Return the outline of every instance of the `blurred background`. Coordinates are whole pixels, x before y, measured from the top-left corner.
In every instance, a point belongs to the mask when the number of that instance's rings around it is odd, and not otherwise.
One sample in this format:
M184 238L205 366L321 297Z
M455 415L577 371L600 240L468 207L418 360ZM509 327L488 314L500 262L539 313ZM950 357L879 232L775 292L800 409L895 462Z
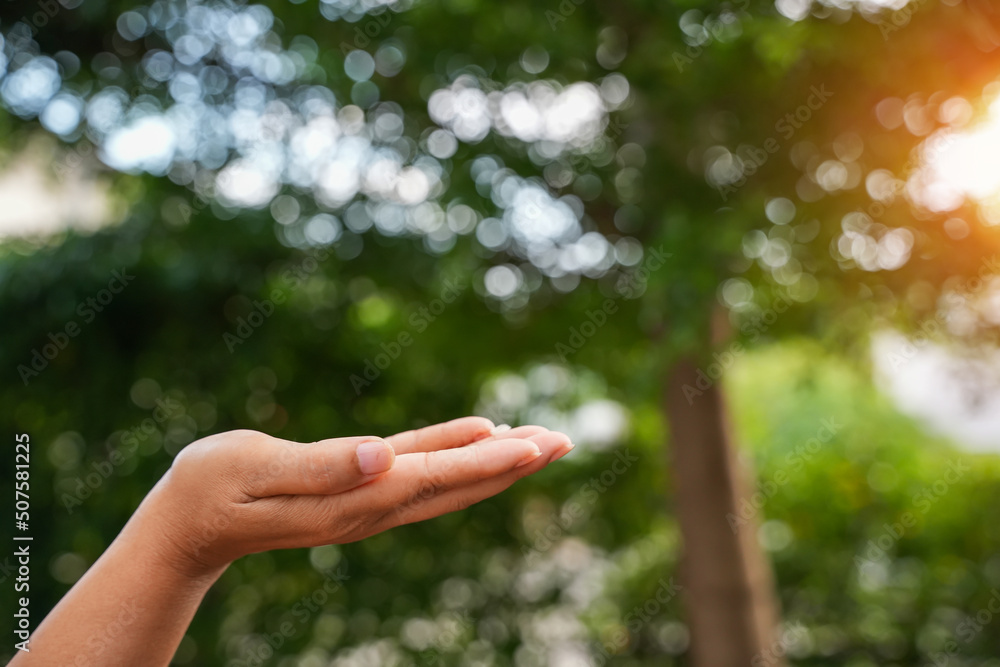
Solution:
M247 427L292 440L399 431L469 414L567 431L579 447L554 467L469 510L349 545L255 555L236 562L210 592L174 659L177 665L379 666L383 665L548 666L1000 665L1000 358L996 346L1000 300L1000 12L987 0L737 0L733 2L610 0L311 0L227 1L7 0L0 9L0 393L12 471L14 433L29 433L32 445L33 616L36 622L96 560L180 449L211 432ZM8 559L0 570L5 600L14 600ZM5 474L0 495L12 497L13 474Z

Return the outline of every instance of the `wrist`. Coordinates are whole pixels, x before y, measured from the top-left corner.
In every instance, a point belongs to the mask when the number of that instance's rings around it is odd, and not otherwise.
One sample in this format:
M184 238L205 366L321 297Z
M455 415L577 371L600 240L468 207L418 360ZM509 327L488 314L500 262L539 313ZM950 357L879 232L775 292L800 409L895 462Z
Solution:
M139 549L160 568L172 574L177 581L188 582L208 588L218 579L229 565L229 561L221 562L215 555L218 548L217 542L224 527L220 523L224 518L216 517L214 526L199 520L198 512L184 512L183 503L169 471L145 498L129 524L135 524L135 533L132 537Z

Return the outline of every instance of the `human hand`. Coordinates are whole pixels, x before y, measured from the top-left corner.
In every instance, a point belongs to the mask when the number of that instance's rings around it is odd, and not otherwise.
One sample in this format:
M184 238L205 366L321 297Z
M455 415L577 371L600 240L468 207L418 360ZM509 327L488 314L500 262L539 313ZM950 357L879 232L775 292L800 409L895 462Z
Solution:
M244 555L268 550L353 542L397 526L459 510L501 492L522 477L537 472L572 449L568 436L533 425L505 430L483 418L469 417L383 438L367 436L329 439L310 444L295 443L252 431L232 431L204 438L183 449L140 511L155 514L158 520L137 522L159 533L161 548L182 571L192 576L217 576L232 561Z

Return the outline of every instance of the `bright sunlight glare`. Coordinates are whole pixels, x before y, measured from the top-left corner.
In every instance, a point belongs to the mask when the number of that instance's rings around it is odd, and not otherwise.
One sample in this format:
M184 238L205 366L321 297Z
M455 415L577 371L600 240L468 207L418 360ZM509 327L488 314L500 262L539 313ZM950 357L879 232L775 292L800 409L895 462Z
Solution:
M908 192L915 201L933 212L944 212L956 210L967 202L978 203L983 224L1000 225L1000 96L997 96L989 105L980 122L972 124L969 128L961 131L945 128L930 135L921 148L922 164L908 182Z

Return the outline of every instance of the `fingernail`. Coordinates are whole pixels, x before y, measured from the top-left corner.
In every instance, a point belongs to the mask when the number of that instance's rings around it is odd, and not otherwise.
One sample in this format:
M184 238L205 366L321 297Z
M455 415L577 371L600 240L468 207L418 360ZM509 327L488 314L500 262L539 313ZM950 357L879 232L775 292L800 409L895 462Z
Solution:
M491 435L497 435L505 432L511 430L511 426L507 424L502 424L494 427L491 431Z
M529 464L536 460L541 454L541 451L536 447L535 451L527 456L518 463L515 467L518 468Z
M575 446L572 442L563 447L554 454L550 461L550 462L558 460L567 454L575 448Z
M356 449L359 468L364 475L374 475L390 470L394 461L394 451L388 443L382 440L375 440L362 443Z

